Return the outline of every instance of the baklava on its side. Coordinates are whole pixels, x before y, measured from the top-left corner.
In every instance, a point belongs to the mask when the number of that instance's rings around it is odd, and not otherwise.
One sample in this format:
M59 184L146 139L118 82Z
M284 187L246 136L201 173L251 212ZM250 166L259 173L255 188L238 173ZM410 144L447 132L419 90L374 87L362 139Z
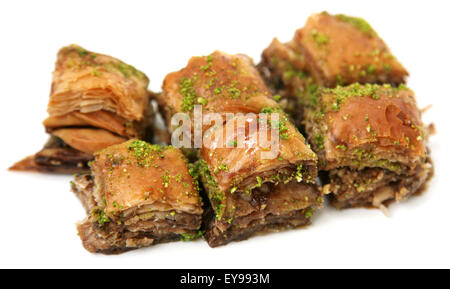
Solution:
M152 109L149 103L149 93L146 89L150 81L143 73L131 66L119 60L109 56L91 52L75 45L62 48L59 52L53 75L48 111L49 115L43 124L50 135L50 140L40 152L14 165L11 169L20 170L32 170L62 173L70 173L88 170L87 162L93 158L93 153L98 150L134 138L144 139L148 133L152 118Z

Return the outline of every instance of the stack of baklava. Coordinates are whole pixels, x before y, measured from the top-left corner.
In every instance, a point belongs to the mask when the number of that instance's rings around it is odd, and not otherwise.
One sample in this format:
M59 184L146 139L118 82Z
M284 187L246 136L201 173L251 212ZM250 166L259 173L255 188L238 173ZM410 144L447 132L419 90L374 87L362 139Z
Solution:
M87 162L91 160L95 151L134 138L144 139L149 136L150 126L153 121L153 115L147 88L149 81L147 76L132 66L112 57L88 51L78 45L72 45L59 50L53 76L48 111L49 115L43 124L50 137L43 149L37 153L15 164L11 169L20 170L32 170L62 173L71 173L89 170Z
M231 55L216 51L208 56L202 57L193 57L185 68L166 77L163 84L163 91L160 103L165 110L168 123L174 113L186 113L192 120L195 103L201 105L202 114L215 113L219 116L214 125L204 121L202 126L203 136L211 138L211 143L199 149L199 159L196 164L210 206L205 215L206 239L209 245L213 247L225 244L231 241L244 239L256 233L300 226L308 224L315 208L321 205L322 199L316 183L317 169L317 156L307 145L304 138L292 124L276 102L249 58L243 55ZM279 138L278 150L271 156L264 155L272 149L257 141L262 133L269 135L274 128ZM271 123L268 130L262 130L260 118L262 113ZM278 121L271 119L273 113L277 113ZM254 130L249 129L251 125L256 125ZM275 139L269 139L271 145ZM227 118L227 113L233 116Z

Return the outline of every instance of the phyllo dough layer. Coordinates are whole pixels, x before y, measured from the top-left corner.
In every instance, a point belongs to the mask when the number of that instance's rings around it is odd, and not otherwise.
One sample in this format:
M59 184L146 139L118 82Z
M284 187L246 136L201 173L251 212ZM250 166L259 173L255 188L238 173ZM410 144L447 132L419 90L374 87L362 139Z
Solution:
M141 72L130 65L112 57L88 51L81 47L74 45L63 48L59 51L53 78L48 111L51 116L62 116L74 111L85 113L103 110L113 112L129 121L135 120L139 122L143 117L143 109L148 103L148 97L147 87L150 80Z
M329 171L330 184L324 189L332 193L332 204L339 208L370 205L378 207L394 199L398 201L404 199L418 191L432 175L432 165L426 145L427 131L421 120L421 113L417 107L413 91L402 85L395 87L388 85L354 84L349 86L332 89L322 89L317 98L317 105L305 108L305 125L308 139L319 158L319 169Z
M124 143L112 146L95 153L95 158L91 165L92 174L85 174L77 175L72 185L72 189L82 202L88 212L89 216L77 226L84 247L90 252L117 253L166 241L192 239L201 235L200 229L202 212L202 202L198 192L198 183L190 174L187 162L181 151L172 147L162 147L158 145L151 145L141 140L130 140Z
M109 56L88 51L76 45L72 45L64 48L59 51L53 76L48 111L49 115L43 123L52 140L47 144L45 148L33 157L29 157L13 166L11 169L47 171L65 173L72 173L85 169L87 162L93 158L93 152L111 145L118 144L132 138L145 139L149 136L151 125L153 121L153 114L147 89L149 80L143 73L131 66L119 60ZM75 167L70 157L75 153L79 159ZM39 155L45 155L47 158L40 158Z

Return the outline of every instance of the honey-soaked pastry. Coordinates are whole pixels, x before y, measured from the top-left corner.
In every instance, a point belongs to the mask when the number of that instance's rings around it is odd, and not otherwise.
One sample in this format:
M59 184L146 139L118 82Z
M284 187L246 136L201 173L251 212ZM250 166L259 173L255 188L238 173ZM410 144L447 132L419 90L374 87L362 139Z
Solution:
M413 91L402 85L395 87L388 85L364 84L354 84L349 86L332 89L322 89L317 97L317 105L305 107L305 127L308 139L319 158L319 169L328 172L329 182L324 188L330 194L333 205L338 208L365 206L383 207L393 200L401 201L421 190L432 176L433 170L429 152L426 145L428 131L421 120L421 113L417 106Z
M210 205L205 214L206 231L205 238L211 247L224 245L232 241L242 240L259 233L303 226L309 223L315 209L322 205L322 198L316 183L317 169L317 156L307 145L304 138L294 126L278 104L253 65L251 59L243 55L232 55L217 51L207 56L191 58L187 66L179 71L170 74L165 78L160 103L165 110L167 120L176 113L186 113L193 116L194 105L200 105L202 113L215 113L222 117L218 120L221 125L204 123L201 128L204 137L211 141L207 146L205 142L198 152L199 159L195 164ZM268 146L258 140L263 134L267 134ZM268 121L267 130L263 130L263 115ZM225 117L233 112L233 119ZM277 149L272 151L277 143ZM265 154L273 152L271 156Z
M334 15L323 12L309 17L304 27L296 31L292 40L286 43L281 43L276 37L269 46L262 52L262 62L257 66L269 85L280 97L284 102L285 109L295 118L297 124L301 124L303 107L314 103L314 97L319 87L327 87L331 88L354 83L372 83L397 85L405 82L408 73L402 65L393 55L388 47L372 27L362 18L347 16L342 14Z
M192 176L185 157L179 149L170 146L164 147L153 145L140 140L130 140L126 142L108 147L95 153L95 158L91 163L91 174L77 174L72 184L72 189L82 202L88 213L88 217L78 225L79 234L84 246L88 251L108 254L113 253L118 253L163 242L181 240L190 240L201 236L202 202L198 192L198 182Z

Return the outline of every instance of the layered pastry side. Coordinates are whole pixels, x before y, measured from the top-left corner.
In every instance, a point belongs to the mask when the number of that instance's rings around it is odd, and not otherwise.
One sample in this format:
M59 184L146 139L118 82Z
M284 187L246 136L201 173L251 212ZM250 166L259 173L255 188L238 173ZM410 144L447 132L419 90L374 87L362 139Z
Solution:
M305 107L305 127L308 139L319 158L319 169L328 172L329 183L324 186L324 193L330 193L332 204L337 208L368 206L385 208L392 200L401 201L421 191L433 174L433 168L426 142L429 132L421 120L421 113L417 106L413 91L402 85L394 87L388 84L383 85L369 84L362 85L357 83L348 86L331 89L321 89L317 96L317 105Z
M60 173L72 173L88 170L87 162L93 158L93 153L98 150L133 138L144 139L150 135L153 118L152 109L147 88L149 80L144 74L130 65L112 57L88 51L78 45L71 45L61 49L58 53L55 69L53 75L48 111L49 115L43 122L45 129L50 135L50 139L41 151L13 165L10 169L15 170L27 170Z
M170 146L164 147L153 145L141 140L130 140L121 144L111 146L95 153L95 159L90 163L91 169L91 174L77 174L72 184L72 191L78 196L88 213L88 217L78 224L77 228L84 247L90 252L109 254L118 253L163 242L182 240L191 240L201 237L202 201L198 191L198 181L191 176L196 175L188 166L187 160L179 149Z
M191 116L196 104L201 105L203 116L211 112L223 117L213 122L203 122L202 129L203 137L209 139L198 151L197 171L205 192L205 198L210 205L205 211L205 237L211 247L224 245L232 241L244 240L255 234L299 227L309 224L315 209L322 205L322 195L316 184L317 168L317 156L306 144L304 138L292 124L278 104L256 69L251 59L244 55L231 55L217 51L207 56L191 58L187 66L179 71L167 75L164 81L161 105L165 110L171 133L178 127L169 124L170 117L176 113L183 112ZM262 136L267 138L267 144L260 140ZM262 116L269 120L263 122Z

